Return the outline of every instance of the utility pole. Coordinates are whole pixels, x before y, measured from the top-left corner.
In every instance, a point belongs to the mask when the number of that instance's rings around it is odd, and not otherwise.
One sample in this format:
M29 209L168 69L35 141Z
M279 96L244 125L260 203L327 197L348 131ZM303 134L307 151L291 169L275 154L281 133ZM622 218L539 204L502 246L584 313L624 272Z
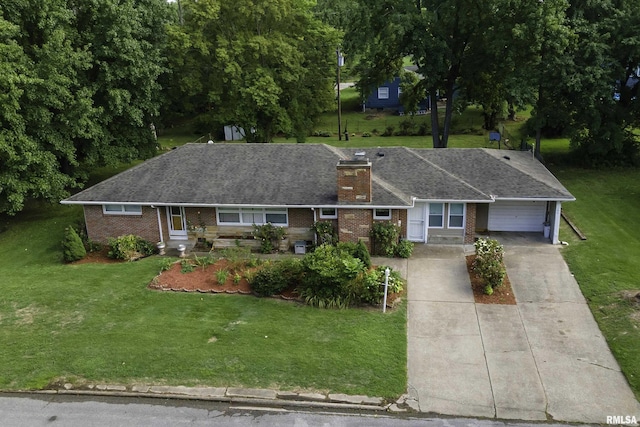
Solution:
M341 124L341 115L340 80L340 68L344 63L344 58L340 51L339 45L336 51L337 57L337 93L338 115L338 129L339 141L343 140L342 139Z

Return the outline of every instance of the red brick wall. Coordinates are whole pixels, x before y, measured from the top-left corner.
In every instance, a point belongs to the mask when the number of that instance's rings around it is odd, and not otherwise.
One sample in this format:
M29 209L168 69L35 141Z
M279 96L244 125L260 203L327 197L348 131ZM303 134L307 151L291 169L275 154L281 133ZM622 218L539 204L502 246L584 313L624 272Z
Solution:
M302 228L312 228L314 221L314 216L313 211L309 208L288 208L288 219L289 227Z
M358 240L362 240L367 246L369 250L371 250L370 239L369 235L373 219L373 209L338 209L338 233L339 241L344 242L352 242L357 243Z
M356 202L361 203L371 202L372 185L371 176L371 165L368 161L364 161L356 163L349 163L341 161L337 166L337 181L338 201L352 203Z
M185 207L185 216L188 224L190 223L195 227L199 227L202 221L207 226L214 226L217 224L215 208L209 207Z
M107 215L103 214L102 206L86 205L84 207L86 225L89 238L94 241L102 243L107 243L108 238L129 234L134 234L152 242L158 242L160 238L158 226L156 209L149 207L142 207L142 215ZM163 208L160 208L162 213Z
M464 240L464 244L470 244L474 243L475 236L476 222L476 209L477 205L474 203L466 203L466 218Z

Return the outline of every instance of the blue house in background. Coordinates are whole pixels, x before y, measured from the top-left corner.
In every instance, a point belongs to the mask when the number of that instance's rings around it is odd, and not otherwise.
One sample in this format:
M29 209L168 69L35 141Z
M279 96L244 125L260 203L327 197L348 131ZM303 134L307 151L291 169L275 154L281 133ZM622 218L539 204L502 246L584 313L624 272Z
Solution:
M369 109L390 110L396 110L400 115L404 115L404 108L400 101L401 87L401 78L398 76L391 80L386 82L382 85L372 91L363 103L363 112L365 112ZM429 100L427 96L423 101L419 103L417 114L426 114L429 109ZM407 71L414 71L409 68Z

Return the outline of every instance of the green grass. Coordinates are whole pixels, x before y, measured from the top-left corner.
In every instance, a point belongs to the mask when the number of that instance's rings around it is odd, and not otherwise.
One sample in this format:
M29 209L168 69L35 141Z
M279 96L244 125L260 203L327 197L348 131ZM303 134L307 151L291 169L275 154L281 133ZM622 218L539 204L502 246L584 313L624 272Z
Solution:
M376 310L321 310L274 299L260 299L250 296L167 293L148 290L146 286L160 268L160 258L152 257L134 263L65 265L61 263L60 243L63 228L81 217L81 210L75 207L39 205L9 221L9 228L0 234L2 297L0 301L0 388L7 390L42 388L55 381L159 384L262 387L315 390L394 397L406 391L406 307L384 315Z
M611 349L627 378L636 397L640 399L640 307L620 297L620 292L626 290L640 290L638 261L640 257L640 238L637 220L640 216L640 170L634 169L610 170L590 170L556 167L554 173L576 198L575 202L563 204L563 209L587 237L587 241L580 241L568 227L561 229L561 238L571 244L562 251ZM559 146L551 145L550 150L559 150Z

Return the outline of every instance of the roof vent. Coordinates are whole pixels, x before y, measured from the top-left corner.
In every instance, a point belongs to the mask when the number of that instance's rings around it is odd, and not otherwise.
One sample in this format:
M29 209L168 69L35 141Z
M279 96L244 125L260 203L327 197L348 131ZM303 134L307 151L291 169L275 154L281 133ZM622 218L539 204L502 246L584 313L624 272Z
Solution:
M355 152L355 154L354 154L356 158L364 158L366 156L366 152L364 151L357 151L359 152Z
M510 160L510 157L508 156L503 156L504 159L509 160Z
M377 156L380 157L384 157L385 155L385 153L381 152L377 152Z

